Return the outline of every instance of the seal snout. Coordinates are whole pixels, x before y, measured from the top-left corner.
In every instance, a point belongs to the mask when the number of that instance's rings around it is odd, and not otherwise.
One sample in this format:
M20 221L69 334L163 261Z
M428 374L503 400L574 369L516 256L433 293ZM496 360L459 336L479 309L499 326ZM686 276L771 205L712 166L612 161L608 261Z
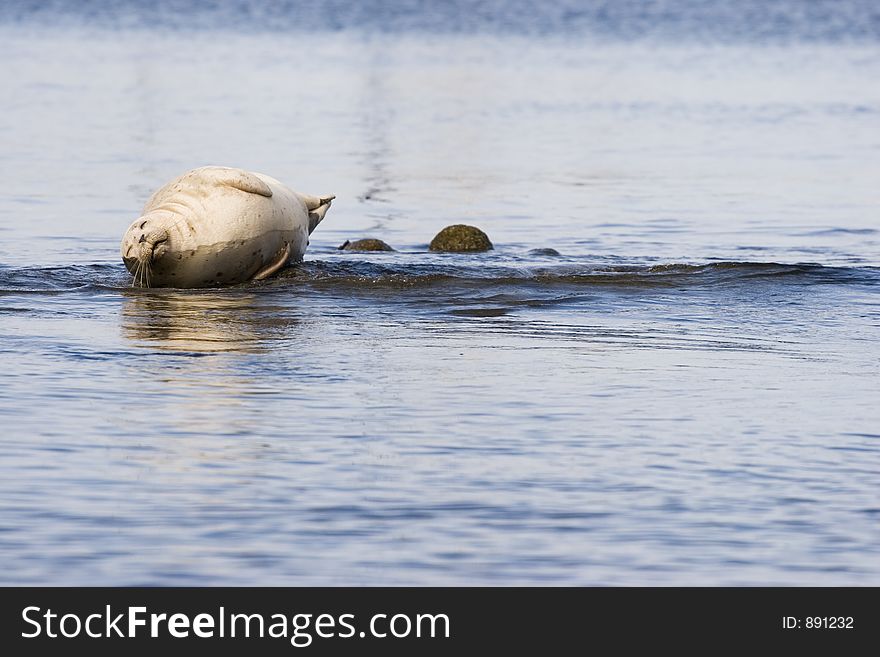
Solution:
M168 232L164 230L155 230L149 232L141 233L137 239L136 243L130 243L125 254L127 258L132 258L143 263L153 263L157 261L164 255L167 250L167 244L169 237Z

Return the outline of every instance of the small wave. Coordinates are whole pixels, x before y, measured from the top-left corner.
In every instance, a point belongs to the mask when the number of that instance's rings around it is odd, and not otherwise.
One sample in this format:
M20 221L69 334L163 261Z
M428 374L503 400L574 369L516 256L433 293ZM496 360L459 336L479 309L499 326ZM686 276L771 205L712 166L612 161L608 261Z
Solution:
M860 229L840 228L829 228L825 229L813 230L801 234L801 236L812 236L821 237L843 235L854 235L858 236L867 235L873 235L878 233L877 229L865 228Z
M80 291L92 288L121 288L130 285L130 277L122 265L110 264L86 264L52 267L29 267L17 268L0 266L0 295L9 294L57 294Z
M246 283L231 289L260 288L283 289L292 285L320 288L422 288L452 286L484 287L513 286L643 287L651 288L723 286L757 279L764 279L795 284L841 284L880 285L880 267L832 267L806 263L792 264L741 262L638 264L617 264L583 262L569 258L560 264L523 264L519 261L494 263L482 258L462 256L462 262L450 264L433 259L427 262L369 262L362 260L314 260L294 265L268 281ZM104 263L55 267L12 268L0 266L0 294L60 294L99 289L118 290L131 288L131 277L122 265Z
M411 287L440 286L447 284L486 285L563 285L640 287L709 286L750 279L785 279L800 283L845 283L880 284L880 269L828 267L816 264L789 264L742 262L723 262L699 264L675 263L648 265L630 264L612 265L569 262L551 266L513 266L478 264L447 265L406 263L393 265L364 262L345 262L311 261L287 270L271 284L282 285L289 281L315 285Z

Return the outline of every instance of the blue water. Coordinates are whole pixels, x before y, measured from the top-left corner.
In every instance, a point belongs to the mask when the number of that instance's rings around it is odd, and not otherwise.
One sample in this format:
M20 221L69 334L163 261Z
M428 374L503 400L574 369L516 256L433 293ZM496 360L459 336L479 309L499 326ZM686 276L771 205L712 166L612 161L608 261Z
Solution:
M880 409L880 12L874 2L244 2L11 2L0 5L0 171L0 554L3 584L294 585L877 585L880 581ZM187 169L209 163L265 172L304 192L338 195L301 264L268 281L212 290L134 289L119 256L119 240L153 190ZM472 255L430 253L426 244L445 225L463 222L481 226L496 249ZM352 253L336 247L361 236L384 239L395 253Z
M540 3L525 0L282 0L81 0L5 0L0 15L8 23L88 25L111 29L128 28L151 30L191 30L314 33L354 30L380 34L397 33L524 35L543 37L586 36L603 40L634 40L652 38L676 41L702 40L708 42L819 42L876 41L880 36L880 7L872 0L741 0L735 3L716 0L558 0Z

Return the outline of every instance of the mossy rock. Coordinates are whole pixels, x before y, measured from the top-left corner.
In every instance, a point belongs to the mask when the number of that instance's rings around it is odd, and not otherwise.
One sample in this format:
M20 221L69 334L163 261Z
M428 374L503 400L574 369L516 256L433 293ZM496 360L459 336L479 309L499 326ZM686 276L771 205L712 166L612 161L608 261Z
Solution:
M395 251L392 247L380 239L368 238L364 239L360 239L353 242L346 240L345 243L338 247L339 250L358 251L362 252L367 251Z
M493 246L487 235L481 230L472 226L460 224L448 226L441 230L430 243L429 248L432 251L455 252L476 252L492 250Z

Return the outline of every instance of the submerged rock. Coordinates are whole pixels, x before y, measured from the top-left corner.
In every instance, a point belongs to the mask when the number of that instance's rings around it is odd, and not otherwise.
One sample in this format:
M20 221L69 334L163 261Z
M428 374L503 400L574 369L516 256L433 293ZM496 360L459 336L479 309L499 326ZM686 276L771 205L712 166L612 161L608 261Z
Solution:
M537 248L529 251L529 255L542 256L560 256L561 254L556 249L550 248Z
M429 249L433 251L458 252L475 252L492 250L493 246L487 235L481 230L472 226L460 224L445 227L430 242Z
M338 247L339 250L360 251L395 251L392 247L380 239L368 238L364 239L360 239L353 242L346 240L345 243Z

